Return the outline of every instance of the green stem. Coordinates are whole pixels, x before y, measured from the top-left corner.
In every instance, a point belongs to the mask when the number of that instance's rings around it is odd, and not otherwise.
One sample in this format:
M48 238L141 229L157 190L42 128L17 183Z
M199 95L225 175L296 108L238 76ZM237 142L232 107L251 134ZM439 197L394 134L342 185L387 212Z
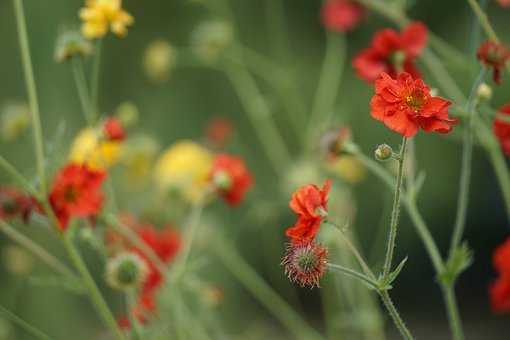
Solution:
M340 265L328 263L327 265L328 269L342 273L347 275L348 276L355 278L361 281L368 286L373 289L378 290L379 288L378 282L365 275L354 270Z
M394 195L393 206L391 215L391 219L389 235L386 254L383 269L383 277L388 278L391 270L394 251L395 247L400 211L400 200L401 194L404 175L404 165L406 153L407 138L403 136L401 148L398 160L399 164Z
M239 281L256 298L283 324L296 339L307 340L317 340L322 339L321 335L313 329L279 296L258 274L249 264L245 262L232 245L220 235L218 238L212 241L212 249L224 265Z
M414 339L412 335L406 326L404 322L400 316L396 308L391 299L387 290L378 291L383 303L388 311L395 325L401 334L404 339L409 340Z
M467 1L471 7L479 22L489 39L495 41L493 42L499 43L500 41L495 31L492 27L488 18L488 17L479 4L476 0L467 0Z
M258 137L276 173L281 173L290 162L290 156L284 141L277 128L272 118L271 112L255 81L252 76L247 70L245 65L230 63L225 63L225 72L232 83Z
M345 41L344 36L332 33L328 33L326 41L326 50L323 63L322 68L310 118L308 122L307 133L308 149L317 144L314 140L316 137L317 130L323 128L324 121L321 120L324 116L329 114L334 109L335 101L338 95L340 85L343 71L343 65L345 57Z
M462 340L465 338L462 326L462 322L460 316L453 286L447 287L443 285L442 290L443 295L445 300L448 317L451 330L452 334L454 340Z
M25 177L21 175L17 169L3 157L0 154L0 166L17 184L29 192L30 194L39 199L43 197L32 185Z
M450 255L455 250L461 241L465 227L470 190L470 184L472 167L473 141L473 115L476 114L475 109L477 102L477 89L484 80L486 73L486 69L482 68L479 75L473 85L466 107L466 111L470 113L465 122L463 141L463 150L460 179L458 198L457 213L450 248Z
M98 39L96 43L92 72L91 87L90 103L91 109L91 117L92 125L96 121L99 114L98 98L99 88L99 79L101 66L102 46L102 39Z
M73 264L81 275L83 282L87 288L91 300L100 316L101 316L105 324L110 330L117 340L125 340L125 337L122 331L119 327L116 320L103 297L79 253L68 234L73 234L71 233L61 233L61 238L65 248Z
M41 340L54 340L52 338L41 331L13 313L7 309L0 305L0 313L7 319L19 326L29 334L35 338Z
M137 293L133 290L130 290L126 292L126 300L127 314L130 321L131 327L132 340L142 340L143 338L142 337L140 325L138 320L135 314L134 315L134 310L136 306L136 297L135 293Z
M82 60L78 56L71 59L72 65L73 74L75 81L79 97L80 102L85 119L88 125L91 126L93 125L93 110L91 107L91 101L89 97L86 80L83 68Z
M43 262L53 269L57 272L65 276L75 279L75 275L70 269L42 247L20 232L15 229L15 228L5 221L0 219L0 229L5 235L35 256L39 260Z
M22 61L29 100L32 121L33 137L37 163L37 170L42 194L45 195L47 191L46 188L45 166L44 155L43 140L39 108L38 98L33 69L32 67L30 51L27 32L26 23L22 0L13 0L18 31L18 36L21 52Z

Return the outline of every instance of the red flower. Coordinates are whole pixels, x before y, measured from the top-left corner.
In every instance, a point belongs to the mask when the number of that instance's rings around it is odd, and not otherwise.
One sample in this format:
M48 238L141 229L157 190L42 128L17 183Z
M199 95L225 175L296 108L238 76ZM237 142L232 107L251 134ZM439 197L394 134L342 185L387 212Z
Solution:
M365 9L362 5L350 0L328 0L323 6L321 11L322 21L323 24L328 30L336 32L344 32L352 30L357 27L365 15Z
M330 180L326 180L321 190L315 185L307 185L297 190L293 195L289 205L292 210L298 215L298 219L294 225L286 230L286 236L292 239L293 243L311 242L315 237L323 219L327 214L327 209L328 195L332 184Z
M376 33L374 36L370 47L363 50L353 59L353 65L356 70L359 77L369 82L373 82L377 80L383 72L387 73L392 77L396 77L399 73L404 71L416 78L420 77L420 73L416 67L415 61L427 44L427 28L423 23L415 22L408 25L400 34L392 29L385 29Z
M495 313L501 313L510 312L510 279L501 277L492 283L489 289L490 300L492 309Z
M227 203L232 206L238 205L242 200L247 190L250 189L253 184L252 176L248 170L243 160L237 157L225 154L218 154L215 158L212 169L211 178L219 192Z
M510 7L510 0L497 0L497 1L501 7Z
M108 117L103 124L103 132L107 139L111 141L121 141L125 139L126 138L126 134L121 122L118 118L112 117Z
M382 122L388 127L406 137L411 137L415 135L421 127L425 132L432 132L447 133L452 130L452 126L456 123L456 119L450 119L448 115L448 108L451 103L439 97L432 97L428 86L420 79L413 79L411 75L407 73L400 74L397 79L392 79L387 73L382 73L381 78L376 81L375 86L375 94L371 101L371 114L373 118Z
M102 171L92 170L85 165L69 164L61 170L55 177L49 198L52 208L58 219L60 229L65 231L68 225L70 218L74 216L83 218L88 217L92 217L98 213L102 207L104 199L104 194L99 190L107 174Z
M493 124L493 130L495 135L499 140L500 143L503 150L506 155L510 156L510 123L496 117ZM500 114L504 115L510 119L510 104L508 104L499 109Z
M228 119L220 118L213 118L208 124L206 128L205 134L207 141L215 147L220 148L224 147L227 141L231 136L233 132L233 127L232 123Z
M29 219L32 212L39 209L38 205L35 200L31 197L21 192L15 188L5 186L7 187L0 187L0 220L6 220L14 218L20 216L25 223L27 223Z
M510 51L505 45L491 41L487 41L482 43L478 50L477 54L477 58L485 65L493 68L493 79L497 84L501 84L501 72L502 70L510 59Z

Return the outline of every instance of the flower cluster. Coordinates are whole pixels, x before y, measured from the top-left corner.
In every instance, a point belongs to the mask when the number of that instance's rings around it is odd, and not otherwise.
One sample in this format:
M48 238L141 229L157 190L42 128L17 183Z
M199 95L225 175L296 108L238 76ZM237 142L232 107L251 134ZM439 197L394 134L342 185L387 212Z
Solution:
M505 242L496 249L493 254L493 265L499 276L491 285L489 290L492 309L498 313L510 312L510 237Z

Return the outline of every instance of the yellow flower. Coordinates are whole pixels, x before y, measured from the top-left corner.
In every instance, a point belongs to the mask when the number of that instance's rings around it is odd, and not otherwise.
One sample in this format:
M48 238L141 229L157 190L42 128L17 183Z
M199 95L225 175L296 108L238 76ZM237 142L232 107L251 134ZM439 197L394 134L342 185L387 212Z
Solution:
M122 156L122 162L125 166L127 183L130 187L135 187L138 185L144 184L153 167L156 156L159 149L159 145L154 139L149 136L143 135L131 137L127 143Z
M88 39L102 38L106 35L109 29L118 36L123 37L127 34L127 26L134 24L134 18L127 12L122 9L122 0L86 0L86 7L81 9L79 14L82 21L83 21L82 30L82 34Z
M208 185L209 175L211 170L213 158L210 152L198 144L191 141L186 140L178 142L167 149L156 163L154 177L156 183L162 191L167 191L171 189L176 189L182 194L183 198L191 202L195 202L203 197L207 189Z
M118 141L107 141L102 139L100 132L90 128L86 128L79 133L73 142L69 156L69 160L74 162L86 164L91 168L100 169L106 169L119 161L122 149L122 143Z
M363 181L366 176L366 170L362 163L354 156L350 155L343 155L332 161L327 165L328 170L335 174L346 182L351 184L355 184Z
M159 39L150 43L144 52L143 67L145 74L149 80L155 83L162 83L168 79L172 69L175 65L177 60L177 53L175 50L166 40Z

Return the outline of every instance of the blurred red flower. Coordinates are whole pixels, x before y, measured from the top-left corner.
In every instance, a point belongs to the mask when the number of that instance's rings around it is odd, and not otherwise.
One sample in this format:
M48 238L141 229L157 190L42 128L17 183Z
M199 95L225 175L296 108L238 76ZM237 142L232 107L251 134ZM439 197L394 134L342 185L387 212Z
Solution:
M230 120L223 118L215 118L210 121L206 127L205 134L207 141L215 147L218 148L223 148L228 140L232 135L233 131L233 125Z
M253 185L253 179L244 162L241 158L225 154L218 154L214 160L211 174L211 178L219 193L228 204L232 206L238 205L243 199L246 193Z
M505 242L496 248L493 254L493 265L497 272L502 275L507 276L510 280L510 236Z
M505 45L491 41L486 41L480 45L477 53L477 57L480 61L482 63L488 67L493 67L493 79L497 84L501 84L501 73L506 64L510 59L510 51Z
M38 204L35 199L25 194L17 189L13 187L8 186L0 187L0 220L7 220L12 219L17 217L21 217L24 223L27 223L30 217L31 213L35 210L39 210Z
M286 230L286 236L292 239L293 243L311 242L315 237L320 227L322 220L326 217L328 209L327 210L328 196L332 184L331 180L326 180L322 189L312 184L302 187L293 194L289 205L292 210L298 215L298 219L294 225Z
M497 1L501 7L510 7L510 0L497 0Z
M427 44L427 39L428 33L427 28L422 22L414 22L410 24L400 33L392 29L385 29L378 32L374 35L370 47L363 50L354 57L353 62L353 66L356 70L359 77L369 82L373 82L377 80L383 72L387 73L394 78L401 72L406 72L417 78L421 76L415 64L415 61Z
M500 277L494 282L490 286L489 291L490 299L492 310L496 313L501 313L510 312L510 278Z
M497 117L495 117L493 125L493 130L496 137L497 137L504 152L508 156L510 156L510 125L509 121L506 121ZM500 114L504 115L510 119L510 104L507 104L499 109Z
M375 86L375 94L371 101L371 114L373 118L382 122L392 130L397 132L406 137L411 137L415 135L420 128L427 132L449 133L457 120L449 118L448 113L448 109L451 103L445 99L431 96L429 87L420 79L414 79L409 73L402 73L396 79L392 79L388 74L382 73L381 78L376 81Z
M104 134L108 140L113 141L121 141L125 139L126 138L126 134L123 126L121 121L117 118L113 117L109 117L104 121L103 126L103 130Z
M336 32L344 32L352 30L356 28L365 16L366 9L360 4L350 0L327 0L323 6L321 11L322 23L328 30Z
M49 198L50 204L59 222L59 226L61 230L66 231L70 218L74 216L83 218L88 217L92 217L98 213L101 209L104 201L104 196L100 189L103 182L106 177L106 173L98 170L93 170L84 165L80 165L72 163L66 166L58 172L53 182L53 186Z

